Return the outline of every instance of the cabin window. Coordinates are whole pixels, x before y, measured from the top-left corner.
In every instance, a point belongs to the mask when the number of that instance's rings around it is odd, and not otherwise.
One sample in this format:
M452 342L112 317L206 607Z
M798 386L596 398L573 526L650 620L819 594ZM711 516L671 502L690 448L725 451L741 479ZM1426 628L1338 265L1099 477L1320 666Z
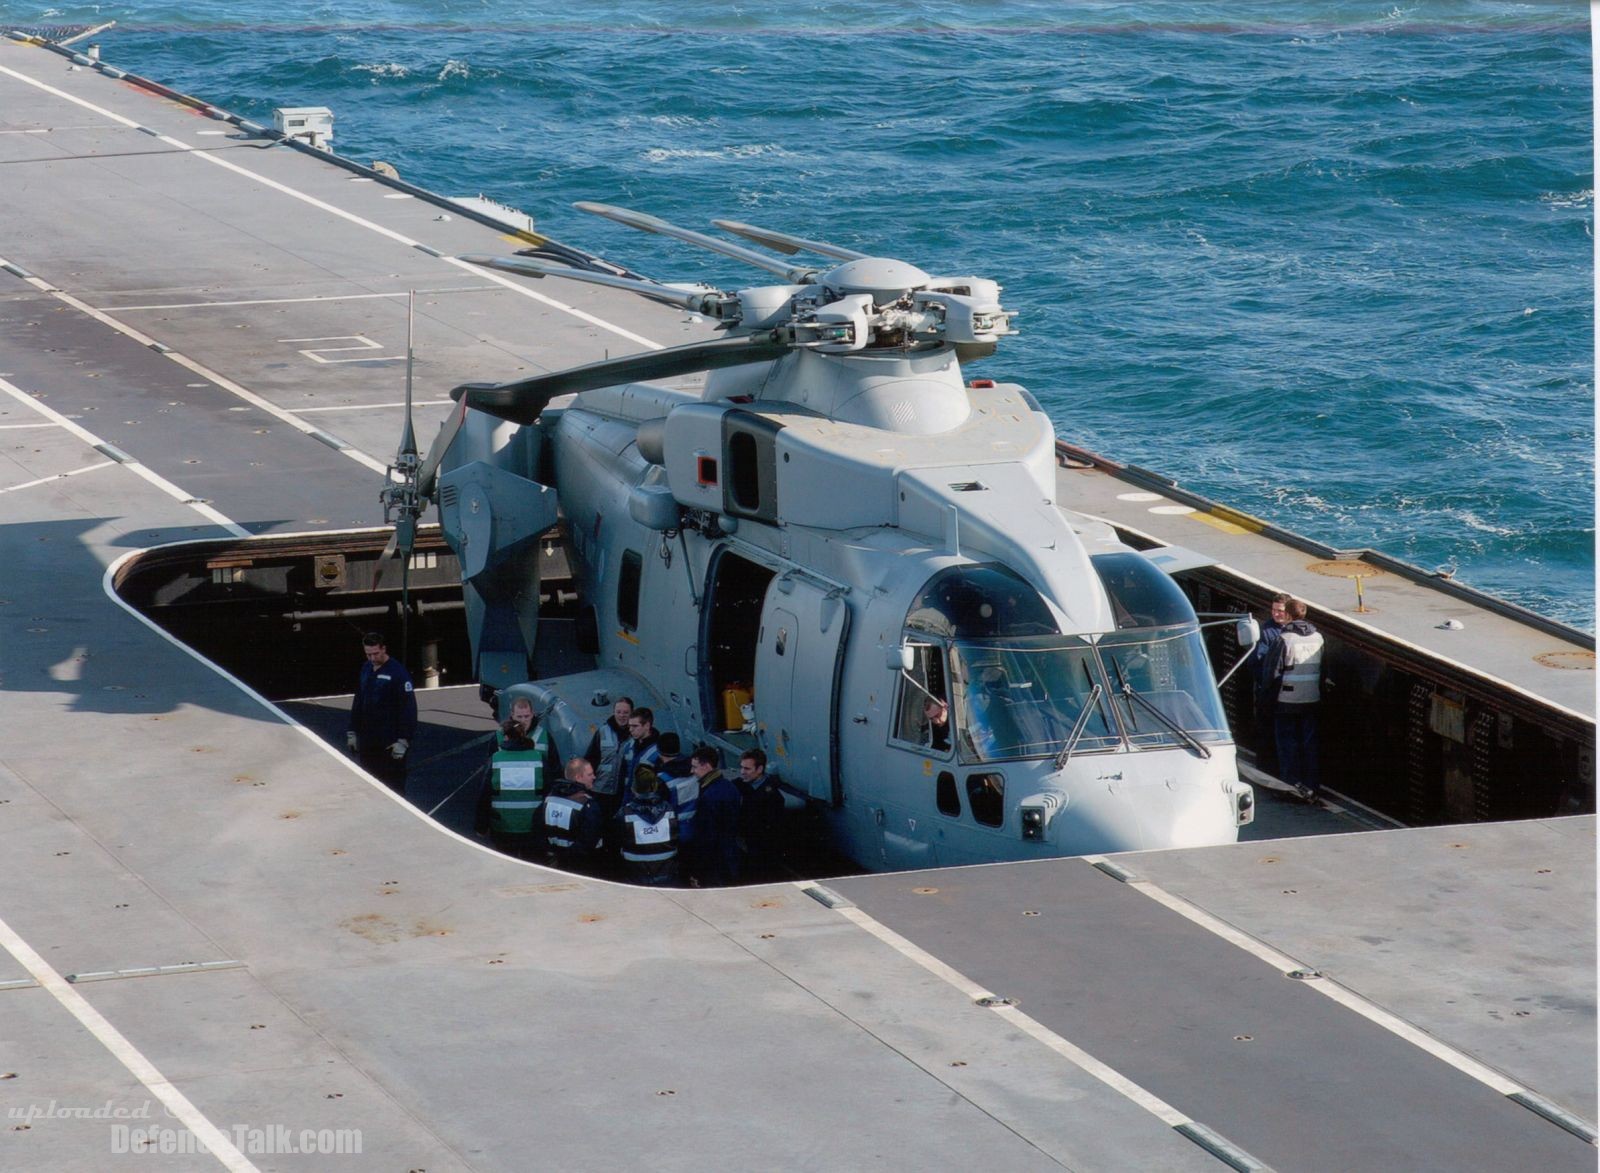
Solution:
M901 679L893 736L895 740L922 747L926 752L945 755L951 748L947 680L944 650L939 646L927 644L911 644L916 662Z
M761 512L760 472L757 459L756 438L747 432L737 432L728 439L728 451L731 474L729 488L735 505L741 510L752 514Z
M628 631L636 630L638 624L640 589L642 574L642 555L635 551L625 549L621 561L617 600L617 618L622 627Z
M776 436L783 429L781 424L765 416L748 411L730 410L724 413L722 421L722 463L724 498L723 507L730 515L775 524L778 519L778 494Z
M974 819L982 825L997 827L1002 826L1004 809L1004 775L997 773L980 773L967 776L967 789L968 804Z
M959 797L954 775L948 771L940 772L937 780L936 801L939 812L952 817L959 817L961 810Z

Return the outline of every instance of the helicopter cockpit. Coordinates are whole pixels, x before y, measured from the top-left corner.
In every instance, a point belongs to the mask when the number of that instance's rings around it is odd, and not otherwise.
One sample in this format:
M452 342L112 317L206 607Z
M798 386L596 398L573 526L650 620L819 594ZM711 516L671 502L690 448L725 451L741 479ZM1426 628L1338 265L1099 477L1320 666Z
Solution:
M913 662L905 673L895 738L939 752L948 743L963 764L1052 757L1062 765L1075 754L1181 747L1209 758L1208 744L1232 740L1195 613L1175 583L1136 553L1107 553L1090 559L1111 601L1118 630L1096 635L1062 634L1035 589L1010 570L994 563L951 567L934 576L909 610L905 628Z

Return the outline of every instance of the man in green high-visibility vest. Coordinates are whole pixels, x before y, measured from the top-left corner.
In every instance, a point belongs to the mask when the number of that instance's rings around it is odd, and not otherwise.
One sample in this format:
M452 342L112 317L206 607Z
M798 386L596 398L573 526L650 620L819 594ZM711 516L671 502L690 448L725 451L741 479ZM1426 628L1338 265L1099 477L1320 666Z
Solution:
M497 848L516 854L534 854L543 850L542 806L549 780L549 738L544 728L537 723L531 701L519 696L512 701L509 719L501 727L489 766L489 779L479 806L480 824L485 826Z

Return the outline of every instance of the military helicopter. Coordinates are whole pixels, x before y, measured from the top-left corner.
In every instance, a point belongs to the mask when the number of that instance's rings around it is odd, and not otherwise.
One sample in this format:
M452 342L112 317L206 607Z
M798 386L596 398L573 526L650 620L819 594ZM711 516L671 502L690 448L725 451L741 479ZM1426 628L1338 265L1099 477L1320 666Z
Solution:
M510 696L530 696L561 755L580 753L621 694L654 708L658 727L722 749L726 760L759 745L791 796L822 818L836 847L867 869L881 870L1232 842L1254 813L1253 789L1238 779L1234 748L1195 610L1153 557L1122 544L1110 525L1057 504L1054 425L1022 386L963 377L962 362L989 355L1013 331L992 279L933 276L910 264L728 220L713 224L782 257L610 205L579 203L579 209L720 253L776 275L780 283L733 290L659 283L629 271L523 255L461 259L503 272L620 287L715 321L717 338L498 384L465 384L424 460L408 435L384 498L403 553L428 502L437 498L445 539L460 556L477 677ZM597 657L594 671L535 681L527 679L537 631L539 536L561 518L580 588L579 647ZM654 381L709 371L700 393ZM803 252L827 259L815 267L786 259Z

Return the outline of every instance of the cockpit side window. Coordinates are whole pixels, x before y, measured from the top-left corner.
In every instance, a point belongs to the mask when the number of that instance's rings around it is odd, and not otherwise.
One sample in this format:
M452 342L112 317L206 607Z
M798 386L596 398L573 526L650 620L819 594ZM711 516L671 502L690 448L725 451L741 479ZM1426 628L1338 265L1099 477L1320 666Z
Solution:
M893 732L894 739L921 747L928 752L939 754L948 753L951 744L949 719L947 666L944 649L937 644L911 643L916 663L901 680Z

